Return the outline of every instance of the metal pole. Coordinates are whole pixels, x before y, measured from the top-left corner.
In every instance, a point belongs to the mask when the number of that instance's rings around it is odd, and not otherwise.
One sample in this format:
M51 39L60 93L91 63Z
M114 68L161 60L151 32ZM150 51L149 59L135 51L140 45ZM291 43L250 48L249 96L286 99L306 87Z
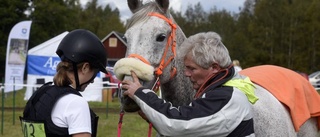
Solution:
M2 107L1 112L2 112L1 119L1 133L3 136L3 130L4 126L3 128L4 124L4 96L5 98L4 91L4 87L3 89L4 84L4 80L3 79L1 88L2 94L2 105L1 109Z
M16 94L15 87L15 77L13 77L13 125L15 125L15 98Z
M107 101L106 106L106 118L108 118L108 105L109 99L108 101L108 96L109 92L108 94L109 90L109 89L106 88L107 92L107 97L106 101L107 99L106 103Z

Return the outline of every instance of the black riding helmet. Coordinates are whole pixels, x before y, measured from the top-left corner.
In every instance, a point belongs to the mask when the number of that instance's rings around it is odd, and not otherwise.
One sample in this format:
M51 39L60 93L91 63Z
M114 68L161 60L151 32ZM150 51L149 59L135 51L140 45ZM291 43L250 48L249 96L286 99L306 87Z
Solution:
M62 61L67 61L72 62L74 70L77 70L77 64L84 62L89 62L90 66L91 66L98 69L103 72L107 74L106 66L107 62L107 56L106 51L103 45L98 37L90 31L82 29L78 29L72 31L65 36L60 43L58 47L56 52L59 57L60 57ZM93 75L91 79L84 83L80 84L77 71L74 71L74 74L76 85L76 90L80 91L83 84L84 85L92 82L95 77L95 75Z
M81 29L76 29L67 34L63 39L59 45L56 52L59 57L60 57L62 61L70 61L76 64L83 62L89 62L89 64L95 68L97 68L101 71L107 74L108 73L106 69L107 61L107 55L106 50L104 46L96 35L91 32L87 30Z

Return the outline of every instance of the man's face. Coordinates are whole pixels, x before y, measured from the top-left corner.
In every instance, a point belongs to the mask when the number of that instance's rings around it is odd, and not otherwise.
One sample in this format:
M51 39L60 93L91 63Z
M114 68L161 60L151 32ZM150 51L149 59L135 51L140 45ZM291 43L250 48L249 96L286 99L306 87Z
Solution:
M206 82L207 78L213 74L214 72L211 66L207 69L203 68L195 63L192 59L191 55L187 55L184 60L184 64L186 68L185 67L184 74L185 76L189 77L191 81L193 84L193 88L197 90Z

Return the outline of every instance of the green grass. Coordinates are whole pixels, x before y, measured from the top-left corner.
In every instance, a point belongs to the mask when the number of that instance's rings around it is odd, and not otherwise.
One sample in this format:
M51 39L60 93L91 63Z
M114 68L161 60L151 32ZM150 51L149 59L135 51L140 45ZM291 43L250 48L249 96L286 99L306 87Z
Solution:
M124 137L140 137L147 136L148 134L148 123L141 119L140 116L134 113L128 113L124 115L124 117L121 132L121 136ZM112 113L108 114L107 118L105 113L97 113L99 116L98 133L97 137L115 137L117 136L118 128L118 124L119 114ZM23 135L21 129L20 122L18 118L18 116L22 115L22 111L20 111L16 112L15 124L13 124L13 113L10 111L5 111L4 116L4 122L3 137L22 137ZM152 136L155 137L156 133L154 129L152 132Z
M119 114L120 108L119 110L120 105L117 99L112 102L107 103L103 102L89 102L90 108L100 108L97 114L100 118L99 117L98 133L98 137L117 137L118 127ZM143 120L138 114L134 113L126 113L124 116L121 133L121 137L138 137L147 136L148 132L148 123ZM3 129L3 131L0 131L0 136L7 137L23 137L22 133L19 118L22 114L22 110L17 110L14 111L12 110L5 110L3 117L4 122L2 128L2 122L0 125L0 129ZM8 93L4 96L1 92L0 97L1 103L2 101L2 97L4 97L4 106L7 107L13 107L13 103L18 108L23 108L26 102L23 99L25 91L26 90L16 91L16 96L14 100L13 93ZM154 129L151 134L154 137L157 135ZM2 120L2 112L1 116L0 123ZM318 90L319 95L320 94L320 90ZM109 110L107 112L107 105ZM0 107L2 108L2 102ZM16 118L13 120L13 116ZM15 100L15 103L12 101Z
M3 131L0 130L0 136L7 137L21 137L23 136L19 119L23 112L20 108L24 107L26 103L23 99L25 91L23 88L23 90L17 91L14 99L14 93L8 93L4 95L1 92L0 96L1 104L1 109L2 107L2 99L4 96L4 106L5 108L14 106L18 109L12 110L13 109L7 110L3 110L4 114L2 117L2 109L1 110L0 125L0 129L3 129ZM106 103L107 102L89 102L90 108L99 108L97 112L96 112L99 117L98 130L98 137L116 137L118 130L118 126L120 107L119 101L116 98L114 101ZM139 137L148 135L148 127L149 127L148 123L143 120L137 113L127 113L124 115L123 122L121 132L121 137ZM156 132L153 128L152 137L156 137ZM3 128L1 121L3 116ZM15 102L12 101L15 100ZM107 108L108 105L108 110Z

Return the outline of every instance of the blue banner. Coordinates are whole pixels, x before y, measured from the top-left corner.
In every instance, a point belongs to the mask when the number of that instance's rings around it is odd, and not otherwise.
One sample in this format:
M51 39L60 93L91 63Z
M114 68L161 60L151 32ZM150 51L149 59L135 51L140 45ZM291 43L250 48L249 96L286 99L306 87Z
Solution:
M27 68L28 74L37 75L54 76L56 72L56 67L60 61L60 58L58 57L39 56L36 55L28 55L28 61Z
M40 56L37 55L28 55L28 59L27 70L28 74L35 75L54 76L56 72L56 68L59 62L61 61L59 57ZM97 75L99 78L100 74L100 73L98 73Z

